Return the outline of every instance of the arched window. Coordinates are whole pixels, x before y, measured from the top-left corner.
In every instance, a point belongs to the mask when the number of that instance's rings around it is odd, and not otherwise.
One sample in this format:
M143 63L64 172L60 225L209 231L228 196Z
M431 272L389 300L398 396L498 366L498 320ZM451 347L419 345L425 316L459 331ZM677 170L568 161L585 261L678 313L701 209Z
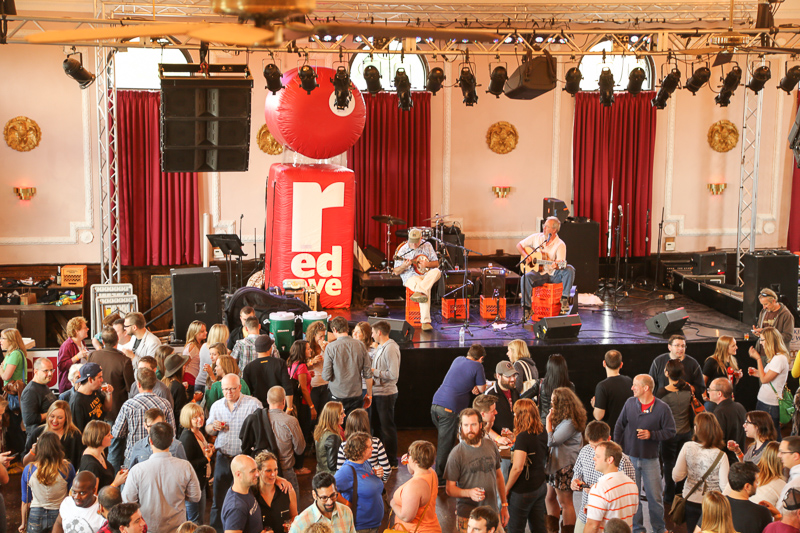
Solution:
M381 74L381 83L384 90L392 90L395 74L398 68L404 68L410 80L412 90L425 90L428 68L421 55L406 54L401 62L401 55L375 52L371 58L369 53L360 53L353 56L351 60L350 69L351 80L361 92L366 91L366 83L363 76L363 70L369 65L375 66ZM401 43L393 40L389 45L390 50L397 51L401 50Z
M161 86L158 71L158 63L186 64L191 62L191 57L187 51L175 48L129 48L126 52L118 51L115 60L115 76L118 89L159 90Z
M654 67L649 57L636 58L631 51L623 55L613 51L613 45L611 41L605 40L593 46L589 51L596 52L606 51L605 61L602 55L586 55L580 60L579 68L583 77L579 88L584 91L597 91L600 73L605 68L610 68L615 82L614 91L624 91L627 87L630 71L637 67L644 69L646 78L642 85L642 90L651 90L654 86L655 82L653 73ZM637 37L631 35L631 43L635 45Z

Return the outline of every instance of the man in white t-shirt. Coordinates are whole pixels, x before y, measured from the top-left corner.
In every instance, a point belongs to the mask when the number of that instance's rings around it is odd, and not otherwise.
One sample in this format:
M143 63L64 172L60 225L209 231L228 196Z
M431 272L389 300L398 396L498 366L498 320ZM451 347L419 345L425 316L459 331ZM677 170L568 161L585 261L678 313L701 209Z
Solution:
M98 512L100 505L96 496L96 476L90 471L81 471L75 477L69 497L65 498L60 505L59 514L53 528L53 533L95 533L105 524L105 518Z
M561 223L557 217L548 217L543 227L543 232L530 235L517 244L517 249L524 259L532 250L541 253L542 257L538 260L531 256L526 260L525 264L532 268L522 276L522 297L524 313L524 318L527 322L531 315L532 288L549 283L559 283L563 284L561 301L563 310L568 307L568 301L575 276L575 268L566 263L566 244L558 236ZM540 265L543 272L538 272Z
M636 483L618 469L623 454L622 449L619 445L611 441L599 443L595 450L595 469L603 474L595 485L590 489L586 510L587 520L584 533L596 533L604 530L606 522L612 518L621 518L632 528L634 514L639 506L639 491Z

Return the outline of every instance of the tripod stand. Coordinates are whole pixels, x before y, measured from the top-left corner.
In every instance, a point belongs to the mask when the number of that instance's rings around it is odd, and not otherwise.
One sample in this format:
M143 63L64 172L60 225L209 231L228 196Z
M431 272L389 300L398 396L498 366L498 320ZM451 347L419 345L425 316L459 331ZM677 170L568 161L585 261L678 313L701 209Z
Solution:
M461 286L455 288L441 297L444 298L460 291L462 292L462 297L467 303L469 307L469 299L467 293L467 287L474 284L469 279L468 262L469 254L473 253L477 255L483 255L478 252L469 249L465 247L443 241L435 237L433 239L443 246L460 249L464 254L464 280ZM465 313L462 323L448 326L442 326L442 329L465 328L465 333L474 336L470 329L469 314Z

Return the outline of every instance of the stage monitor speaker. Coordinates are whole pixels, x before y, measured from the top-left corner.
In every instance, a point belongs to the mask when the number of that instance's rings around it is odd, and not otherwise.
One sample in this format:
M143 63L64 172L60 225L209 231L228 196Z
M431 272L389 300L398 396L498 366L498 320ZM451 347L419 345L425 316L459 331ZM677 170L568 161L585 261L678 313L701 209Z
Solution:
M391 328L390 337L398 343L411 341L414 334L414 328L406 321L402 319L396 319L376 317L369 316L368 319L369 324L372 325L379 321L384 321L388 322Z
M757 325L758 316L762 307L758 300L758 295L762 289L767 288L771 289L777 293L781 302L785 304L793 315L797 315L798 265L798 257L790 252L781 250L769 250L744 255L742 259L744 288L743 295L743 323L749 326Z
M714 275L726 272L727 264L727 253L723 251L716 251L712 252L701 252L692 254L692 274L697 275Z
M162 78L161 93L161 163L163 172L214 172L247 171L249 164L249 149L252 79L235 79L180 77Z
M570 213L569 209L564 201L556 198L547 198L543 198L543 218L545 219L551 216L556 216L563 225Z
M683 327L688 319L688 315L683 307L660 313L646 320L646 327L650 333L665 335L671 334L680 331Z
M174 334L176 339L185 340L189 325L196 320L203 321L210 330L212 324L222 323L221 278L219 267L209 267L207 268L195 268L171 269L173 321Z
M577 337L582 325L581 317L577 314L560 316L548 317L543 318L534 324L533 328L536 338L545 340L554 339L558 339L573 338Z
M575 277L574 284L577 289L576 292L592 293L597 290L599 282L599 258L600 236L600 226L598 222L591 221L585 222L574 222L568 221L562 224L558 235L565 243L567 247L567 262L575 268Z

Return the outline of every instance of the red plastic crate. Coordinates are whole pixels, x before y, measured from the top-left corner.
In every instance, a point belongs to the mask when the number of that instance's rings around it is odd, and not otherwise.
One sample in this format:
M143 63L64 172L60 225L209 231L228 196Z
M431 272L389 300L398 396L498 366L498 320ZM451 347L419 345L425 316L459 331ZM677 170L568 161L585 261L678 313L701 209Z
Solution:
M506 316L506 297L499 298L487 297L481 296L480 305L480 314L483 319L495 319L498 315L498 306L499 308L499 316L504 319Z
M546 317L558 316L561 312L561 305L559 300L559 304L554 304L542 306L534 304L532 308L532 318L535 322Z
M414 327L419 327L421 324L421 317L419 305L417 302L412 301L410 297L414 292L407 288L406 289L405 320Z
M532 304L535 306L539 305L544 306L557 303L560 303L563 291L563 286L560 282L555 284L545 284L541 286L532 288Z
M446 320L461 320L469 318L469 299L452 299L450 298L446 299L442 298L442 317Z

